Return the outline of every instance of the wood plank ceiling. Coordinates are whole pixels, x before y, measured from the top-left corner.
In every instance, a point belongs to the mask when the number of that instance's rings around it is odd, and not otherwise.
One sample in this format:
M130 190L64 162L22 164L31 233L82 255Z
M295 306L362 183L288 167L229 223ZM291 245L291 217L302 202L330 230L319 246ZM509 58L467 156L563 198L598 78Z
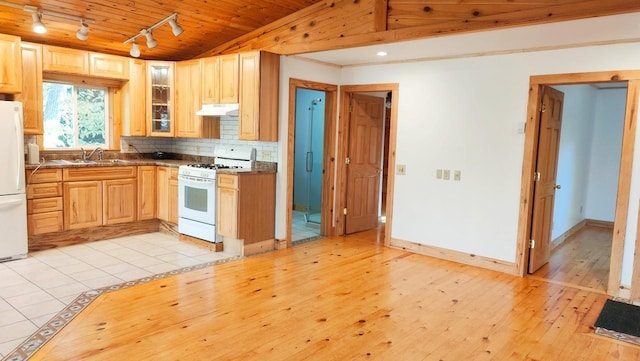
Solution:
M49 31L44 35L33 34L31 14L19 8L0 6L0 33L19 35L26 41L128 56L130 46L122 43L127 39L175 12L179 13L178 22L185 30L181 36L174 37L168 24L159 27L153 34L159 45L151 50L146 47L144 37L139 40L142 59L183 60L201 56L257 49L267 50L282 54L294 54L406 40L440 35L560 21L640 11L640 1L636 0L359 0L188 0L165 2L150 0L113 0L108 2L97 0L5 0L20 6L29 5L43 9L92 19L88 41L82 42L74 37L79 25L76 21L44 16L43 20Z

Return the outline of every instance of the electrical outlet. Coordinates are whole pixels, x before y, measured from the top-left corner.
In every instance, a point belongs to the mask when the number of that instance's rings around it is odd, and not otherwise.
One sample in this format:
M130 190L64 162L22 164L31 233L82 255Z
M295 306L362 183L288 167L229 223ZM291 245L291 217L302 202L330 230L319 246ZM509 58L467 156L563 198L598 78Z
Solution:
M269 150L263 150L262 153L262 161L271 161L272 159L272 152Z
M436 179L442 179L443 175L443 170L441 169L437 169L436 172Z
M200 145L196 145L196 153L199 154L200 154L200 149L201 151Z
M454 181L460 181L461 179L461 171L459 170L454 170Z
M450 178L450 170L446 169L444 170L443 171L443 180L449 180Z
M134 147L133 145L129 143L127 149L127 150L131 152L134 151Z
M398 164L400 165L396 165L396 174L399 175L405 175L406 173L406 165L402 165Z

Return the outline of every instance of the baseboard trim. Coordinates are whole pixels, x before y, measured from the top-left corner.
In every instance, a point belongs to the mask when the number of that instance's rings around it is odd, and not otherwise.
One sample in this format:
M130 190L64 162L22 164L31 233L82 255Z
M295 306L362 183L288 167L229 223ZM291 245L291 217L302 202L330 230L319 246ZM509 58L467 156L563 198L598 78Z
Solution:
M509 262L461 252L417 243L398 239L392 238L390 242L390 247L399 249L437 258L491 270L518 276L515 262Z
M29 236L29 252L37 251L83 243L111 239L125 236L155 232L159 231L159 223L157 219L150 220L117 224L86 228L53 233L48 233Z
M583 219L583 220L579 222L568 230L559 236L555 239L551 241L550 250L552 250L561 245L565 240L579 231L583 228L588 224L588 220L587 219Z
M586 223L587 225L592 226L607 228L609 228L613 229L614 227L614 222L598 220L588 219L587 218Z

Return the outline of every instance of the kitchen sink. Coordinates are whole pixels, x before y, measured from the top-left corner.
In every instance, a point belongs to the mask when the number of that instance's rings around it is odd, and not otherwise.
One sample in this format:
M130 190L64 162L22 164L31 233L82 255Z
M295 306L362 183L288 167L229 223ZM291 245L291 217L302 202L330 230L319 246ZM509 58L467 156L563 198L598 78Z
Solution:
M131 162L129 160L117 159L107 159L105 160L99 160L95 162L98 163L102 163L100 164L109 163L127 163Z

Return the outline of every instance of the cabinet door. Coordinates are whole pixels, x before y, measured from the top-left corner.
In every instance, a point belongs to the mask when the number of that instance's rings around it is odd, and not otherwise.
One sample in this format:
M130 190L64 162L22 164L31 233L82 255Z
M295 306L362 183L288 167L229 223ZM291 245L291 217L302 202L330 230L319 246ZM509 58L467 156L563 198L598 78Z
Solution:
M89 53L89 75L100 77L129 80L129 59L124 57L117 56L97 53Z
M238 90L239 86L239 54L220 55L220 67L219 80L220 103L238 103L239 99L239 94Z
M189 138L200 138L202 135L202 117L195 114L200 108L201 77L200 64L200 60L178 62L176 65L176 116L177 124L176 128L177 132L175 136Z
M223 236L234 238L238 238L238 230L237 226L238 222L238 190L227 188L218 188L217 197L218 206L217 213L217 233Z
M174 100L175 96L174 73L174 63L170 62L147 62L147 100L148 135L152 136L173 137L175 133L175 117Z
M129 81L123 87L123 97L124 105L122 135L129 136L147 136L146 119L146 65L144 60L136 59L130 59L130 76Z
M177 178L173 177L169 179L169 190L168 211L169 209L168 221L172 223L178 223L178 216L179 218L178 209L179 205L178 200L178 195L179 189L178 182Z
M137 186L138 204L137 215L138 221L152 219L156 218L156 166L138 166Z
M112 224L131 222L136 221L136 198L136 187L137 189L136 179L119 179L115 180L107 180L103 181L103 224L107 225Z
M215 104L220 102L220 57L216 56L217 57L210 57L201 59L202 83L202 104Z
M102 181L82 181L80 182L68 182L64 183L64 194L63 198L64 204L64 229L68 230L99 226L103 225L102 196Z
M88 52L84 51L66 48L50 46L45 45L43 48L43 71L66 73L82 75L88 75L89 73Z
M157 218L164 221L169 221L169 183L170 173L168 167L163 167L159 166L156 170L156 210Z
M20 93L22 90L22 70L20 37L8 35L0 34L0 93Z
M43 134L43 126L42 113L43 109L42 96L42 46L37 44L32 44L22 43L21 47L22 57L22 92L15 95L15 100L23 102L24 135L28 135Z
M241 83L239 101L240 105L239 110L239 139L244 140L259 140L259 90L260 82L259 80L260 52L241 53L240 62L240 79Z

